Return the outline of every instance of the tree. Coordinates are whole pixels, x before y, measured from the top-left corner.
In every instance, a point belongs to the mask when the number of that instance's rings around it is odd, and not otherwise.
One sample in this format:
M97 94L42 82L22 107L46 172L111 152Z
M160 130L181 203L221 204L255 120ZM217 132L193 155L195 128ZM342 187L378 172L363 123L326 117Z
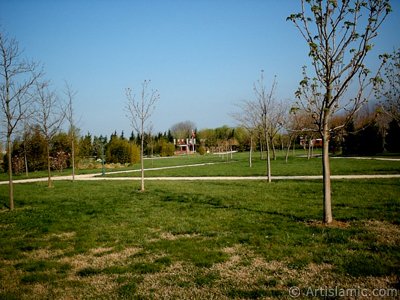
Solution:
M258 112L259 118L259 123L263 133L265 140L266 144L267 158L267 174L268 182L271 182L271 169L270 140L270 136L271 112L273 111L274 95L277 83L275 77L273 82L269 91L267 91L264 82L264 72L262 69L260 78L254 85L254 90L256 97L256 105Z
M180 122L175 124L171 127L170 132L174 138L179 139L186 139L190 137L191 137L192 131L195 130L196 126L192 121L187 120L187 121Z
M257 108L255 102L247 100L241 102L238 106L239 106L240 112L233 114L233 116L240 124L242 126L248 131L250 139L249 160L249 167L252 168L252 160L253 144L254 144L253 140L255 137L258 129L259 121L259 117Z
M47 164L48 176L48 188L52 187L51 172L51 159L50 154L52 138L57 134L64 120L65 116L65 110L60 106L58 98L54 91L49 90L49 82L42 82L44 83L36 82L36 97L37 109L34 118L41 132L44 136L46 143Z
M373 48L372 41L377 35L379 28L391 9L389 0L344 0L340 1L334 0L301 0L301 12L290 16L286 19L293 22L309 46L309 53L316 77L312 81L306 75L300 84L301 88L296 92L297 98L301 98L307 103L304 108L313 115L318 125L323 142L323 153L322 158L323 170L324 214L323 219L326 224L333 221L331 202L331 187L329 154L330 126L331 118L338 109L343 108L347 109L350 115L358 110L365 103L366 99L364 92L369 83L370 71L366 68L364 61L368 53ZM358 87L357 95L347 103L341 103L353 79L357 81ZM305 95L311 85L313 93Z
M312 136L315 131L316 131L314 122L311 116L303 111L295 107L292 107L289 112L288 116L284 123L284 127L288 133L287 149L285 157L286 164L288 161L289 152L292 144L299 136L304 138L302 139L307 141L307 136Z
M119 163L123 164L128 163L133 163L137 162L135 156L135 150L137 146L131 143L125 139L117 136L113 136L107 146L106 156L106 160L111 163Z
M46 155L46 141L44 137L41 133L40 129L38 125L34 125L28 132L27 135L25 135L27 156L28 166L29 170L34 171L46 169L45 168L47 160Z
M269 126L268 124L269 136L272 149L273 159L274 160L276 160L275 139L279 132L283 129L285 120L287 117L287 113L288 109L286 104L282 101L279 102L272 98L271 101L268 113L268 120Z
M142 84L142 88L140 96L138 97L134 95L132 89L128 88L126 89L126 93L127 101L126 106L127 118L130 120L132 128L140 135L140 144L141 176L141 191L145 191L144 178L144 142L145 128L149 119L154 111L156 102L159 100L160 96L158 90L154 90L149 88L150 80L145 80Z
M377 89L377 95L381 100L381 106L384 112L397 122L400 126L400 49L398 49L390 55L382 55L381 57L385 65L384 68L384 73L380 82Z
M94 148L95 141L94 140L92 145L92 137L90 133L88 132L85 136L81 137L79 141L79 154L81 158L85 158L93 156ZM107 142L106 143L106 138L101 137L98 139L102 139L102 143L104 146ZM98 153L97 154L98 156L101 151L94 151ZM100 149L95 149L98 150Z
M0 84L0 97L1 105L0 109L4 119L6 130L8 168L9 182L9 200L10 210L14 210L13 176L12 178L12 135L21 120L25 118L29 112L31 106L32 100L29 92L33 86L35 81L41 76L41 71L38 72L38 64L29 62L21 58L21 52L19 49L18 42L14 39L10 39L0 31L0 75L1 79Z
M75 148L76 130L74 119L73 100L76 95L77 92L72 90L72 88L66 81L65 84L65 88L64 93L67 98L66 114L66 118L69 124L69 132L71 143L71 155L72 175L72 179L74 182L75 178Z

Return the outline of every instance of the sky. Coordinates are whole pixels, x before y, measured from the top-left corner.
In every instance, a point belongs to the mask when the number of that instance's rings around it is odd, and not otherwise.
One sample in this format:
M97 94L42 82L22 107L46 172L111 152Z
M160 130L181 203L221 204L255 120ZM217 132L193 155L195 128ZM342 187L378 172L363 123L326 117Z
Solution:
M275 97L287 101L293 99L301 77L301 67L310 63L307 45L294 25L285 18L291 14L300 11L300 1L296 0L131 0L47 0L0 0L0 29L18 41L25 57L41 63L44 69L46 79L50 80L54 89L61 95L66 80L77 93L74 100L75 117L82 134L109 135L115 131L129 135L132 130L124 108L126 104L125 88L131 88L139 94L143 80L151 80L151 87L159 91L160 97L151 119L155 132L164 132L177 122L189 120L195 123L199 129L238 125L231 115L238 110L237 105L240 101L254 99L253 84L260 76L260 71L264 70L266 87L270 86L275 75L278 83ZM382 26L379 35L374 41L375 46L370 54L372 66L380 53L390 52L400 47L400 0L392 2L393 11Z

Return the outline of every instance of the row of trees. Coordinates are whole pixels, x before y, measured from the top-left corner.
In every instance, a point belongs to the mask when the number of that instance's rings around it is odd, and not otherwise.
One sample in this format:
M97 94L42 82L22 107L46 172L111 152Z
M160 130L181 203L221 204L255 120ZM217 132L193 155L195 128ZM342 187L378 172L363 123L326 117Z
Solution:
M45 80L42 67L37 63L26 60L22 55L16 40L11 38L0 32L0 109L3 133L6 140L6 148L7 152L6 165L8 169L9 181L9 191L10 209L14 209L13 176L13 165L21 165L21 163L13 163L13 137L18 133L24 135L29 127L34 129L44 140L48 173L48 186L52 186L50 171L55 162L51 158L50 154L51 150L51 141L59 131L65 118L69 123L70 130L72 137L74 130L72 101L74 94L70 86L66 83L65 88L64 101L51 87L49 81Z
M224 126L213 129L204 129L197 131L193 122L186 121L175 124L168 132L160 133L153 135L147 132L144 136L144 155L148 157L157 156L173 156L176 148L173 142L174 138L187 137L193 130L197 137L197 149L202 155L206 152L249 151L259 151L264 159L264 151L267 147L263 127L259 126L250 130L246 127L240 126L235 128ZM108 138L104 136L96 136L92 137L90 133L80 137L76 133L73 137L70 132L64 132L60 131L54 135L50 141L50 168L61 171L65 168L72 168L74 157L79 166L82 161L103 160L108 163L133 164L140 162L140 137L132 132L129 139L125 137L123 132L119 135L115 132ZM399 123L380 110L380 105L371 111L366 110L360 111L346 126L332 134L330 149L332 153L348 155L372 155L386 151L393 152L400 152L399 139L400 134ZM39 126L26 127L22 136L18 136L13 140L12 155L12 164L14 173L30 172L47 169L47 141ZM286 116L282 114L282 127L284 131L274 131L268 126L271 150L271 159L276 159L276 149L285 149L287 154L291 147L313 147L312 141L318 137L311 118L299 112L290 114L288 111ZM333 126L342 123L346 116L338 116L334 119ZM4 159L4 170L8 170L8 160ZM76 145L73 154L72 144ZM180 129L187 127L184 133ZM303 145L299 145L302 140ZM251 159L249 163L251 168Z

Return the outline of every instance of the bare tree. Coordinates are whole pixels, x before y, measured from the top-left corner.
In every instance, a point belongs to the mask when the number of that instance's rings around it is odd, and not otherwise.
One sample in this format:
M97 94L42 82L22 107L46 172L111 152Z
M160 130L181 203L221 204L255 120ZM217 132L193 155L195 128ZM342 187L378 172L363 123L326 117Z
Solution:
M322 160L323 168L324 214L323 219L326 224L333 221L331 202L331 188L329 155L330 125L331 119L335 112L342 108L347 110L349 115L353 114L366 102L367 98L363 93L370 82L370 71L366 68L364 61L368 53L373 48L372 41L377 35L379 28L391 9L389 0L301 0L301 12L290 16L286 19L292 21L308 44L310 51L309 53L316 77L312 80L305 75L296 94L299 99L303 100L304 107L314 118L319 127L323 142L323 153ZM359 88L356 96L347 103L341 103L350 85L356 79Z
M21 58L21 52L19 49L18 43L15 39L11 39L1 32L0 33L0 75L1 79L0 84L0 91L1 111L5 128L7 147L8 173L9 177L9 200L10 210L14 210L14 196L13 187L12 164L12 135L20 121L26 117L29 111L32 101L30 91L35 81L39 78L41 74L36 63L28 62Z
M58 133L61 126L64 120L65 116L65 112L64 108L60 105L59 100L55 92L49 89L49 82L36 82L36 93L35 97L37 106L35 116L34 115L35 122L38 126L39 129L44 136L46 141L47 164L48 174L48 188L52 187L51 172L51 156L50 158L51 142L52 138Z
M285 158L286 163L288 162L289 152L293 142L294 144L296 139L296 138L303 133L304 128L308 128L307 127L305 120L308 118L308 114L307 117L304 112L300 111L297 107L292 107L290 110L288 115L284 123L284 128L287 132L288 138L287 142L287 146ZM293 150L296 150L294 149L295 145L293 145Z
M133 90L127 87L126 92L127 101L126 106L127 118L130 120L132 128L140 135L141 145L140 151L141 169L141 191L145 191L144 178L144 144L145 128L149 119L154 111L156 102L159 100L160 96L158 90L154 90L149 88L150 80L145 80L142 84L142 89L139 97L133 94Z
M173 125L170 130L174 138L181 139L185 139L190 137L192 133L193 130L195 130L196 126L192 121L187 120L187 121L180 122Z
M282 130L284 126L285 120L287 118L287 114L288 108L285 102L281 101L276 101L275 99L271 99L270 107L268 112L269 134L270 141L272 150L272 156L273 160L276 160L276 156L275 141L277 134Z
M254 90L256 98L256 106L258 111L259 117L259 123L262 129L266 144L267 158L267 174L268 182L271 182L271 166L270 143L270 126L271 114L274 101L274 94L277 86L276 77L275 77L270 89L268 92L264 83L264 72L262 69L260 78L254 85Z
M254 101L245 100L238 104L239 112L232 114L233 118L249 133L250 139L249 162L249 167L252 168L252 159L253 147L254 141L252 140L256 137L258 130L259 120L259 116L256 104Z
M71 142L71 149L72 171L72 179L74 182L75 178L75 148L76 130L76 126L74 121L73 100L78 92L72 90L72 88L66 81L65 83L65 87L64 94L66 95L67 99L66 114L66 118L69 124L69 131Z

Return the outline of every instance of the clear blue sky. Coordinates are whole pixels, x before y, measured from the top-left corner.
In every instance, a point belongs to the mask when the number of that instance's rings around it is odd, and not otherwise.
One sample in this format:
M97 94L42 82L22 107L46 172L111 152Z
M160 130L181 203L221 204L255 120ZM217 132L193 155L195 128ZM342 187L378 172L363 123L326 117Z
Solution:
M47 79L51 80L57 90L61 90L65 79L78 91L74 105L79 124L83 134L89 131L95 135L109 135L115 130L129 135L131 130L124 111L126 87L138 90L143 79L152 79L152 87L159 90L161 96L152 119L156 131L166 131L176 122L188 120L193 121L199 129L236 124L229 114L236 110L234 103L253 98L252 84L259 78L260 70L265 69L267 85L276 74L278 82L277 97L291 100L301 78L301 66L309 63L308 52L304 41L292 23L285 20L289 14L300 11L300 0L161 0L157 1L99 0L57 0L0 0L0 22L2 30L18 40L25 56L43 63ZM396 0L392 4L394 11L388 18L375 42L371 58L400 47L400 2Z

